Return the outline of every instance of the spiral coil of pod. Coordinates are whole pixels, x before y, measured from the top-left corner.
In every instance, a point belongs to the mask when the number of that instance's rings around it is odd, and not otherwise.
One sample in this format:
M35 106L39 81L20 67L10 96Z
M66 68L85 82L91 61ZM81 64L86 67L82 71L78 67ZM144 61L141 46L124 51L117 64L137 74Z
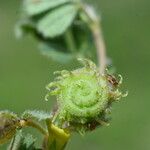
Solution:
M100 74L96 66L92 61L85 59L79 59L84 65L84 67L73 71L69 71L65 70L58 72L55 73L60 75L55 79L55 81L50 83L46 88L50 91L49 92L46 96L46 100L49 95L56 95L57 99L58 109L57 113L56 122L61 120L61 127L63 126L62 124L67 122L68 126L72 127L75 130L90 130L93 128L97 127L99 125L104 125L107 121L106 115L107 115L110 110L111 103L115 100L117 100L123 96L121 92L120 93L116 85L114 86L110 80L110 76L108 81L108 76L104 74L104 75ZM121 84L121 79L119 83L118 81L118 85Z

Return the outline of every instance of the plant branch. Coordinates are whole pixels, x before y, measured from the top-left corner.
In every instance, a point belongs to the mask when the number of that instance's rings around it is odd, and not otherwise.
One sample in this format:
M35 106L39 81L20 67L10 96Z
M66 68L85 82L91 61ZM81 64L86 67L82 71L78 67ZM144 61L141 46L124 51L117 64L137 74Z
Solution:
M42 133L42 134L47 136L48 134L46 130L37 123L31 120L22 120L20 121L21 127L32 127L36 129Z
M98 62L100 67L99 69L102 74L105 72L106 64L107 66L106 59L106 48L102 33L101 27L99 19L94 10L91 6L87 5L83 5L82 8L85 14L85 16L83 16L88 18L85 19L91 30L94 40L94 41L97 51Z
M103 73L105 72L106 64L106 51L105 44L103 38L102 33L100 29L100 26L96 24L94 25L96 26L91 27L92 32L95 44L97 51L97 55L100 68L100 73L104 74Z

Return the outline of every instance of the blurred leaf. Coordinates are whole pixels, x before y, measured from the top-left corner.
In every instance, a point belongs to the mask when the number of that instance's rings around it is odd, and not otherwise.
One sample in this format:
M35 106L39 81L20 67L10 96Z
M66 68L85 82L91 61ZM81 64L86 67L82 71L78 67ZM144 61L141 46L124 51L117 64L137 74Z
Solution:
M95 46L93 42L93 38L90 30L87 25L83 22L79 20L77 20L78 23L75 22L72 27L72 29L75 41L77 47L78 57L83 57L88 58L94 61L96 57L95 54L96 56L96 50Z
M12 140L8 148L8 150L37 150L39 149L35 148L35 144L34 146L36 139L30 134L25 135L21 132L23 131L18 131L16 135Z
M12 139L10 145L8 146L8 150L19 150L20 144L21 146L22 138L22 131L20 131L22 130L18 131L14 138Z
M25 119L28 119L33 118L39 121L45 120L49 118L51 118L51 114L49 113L47 113L43 111L39 111L35 110L31 111L32 110L28 110L24 112L22 116L24 120Z
M71 4L66 4L68 5L64 5L55 9L51 11L45 16L40 20L38 21L37 26L37 30L42 34L43 34L44 37L49 37L53 38L62 34L66 31L66 30L72 23L76 15L77 11L77 9L75 5Z
M33 148L35 146L33 146L36 140L37 139L33 138L34 137L30 134L27 134L24 139L23 143L25 146L27 150Z
M24 0L24 9L27 14L33 16L31 15L36 15L43 12L56 7L66 3L69 2L74 2L71 0Z
M21 38L24 34L31 33L35 31L35 23L30 19L22 19L16 24L15 29L15 34L17 38Z
M72 60L75 56L72 55L74 54L71 54L63 52L62 48L57 45L51 43L47 44L43 44L43 42L40 46L40 50L42 54L48 57L57 62L62 63L67 63Z
M52 150L57 150L56 142L55 139L52 143L51 145L50 143L49 149Z

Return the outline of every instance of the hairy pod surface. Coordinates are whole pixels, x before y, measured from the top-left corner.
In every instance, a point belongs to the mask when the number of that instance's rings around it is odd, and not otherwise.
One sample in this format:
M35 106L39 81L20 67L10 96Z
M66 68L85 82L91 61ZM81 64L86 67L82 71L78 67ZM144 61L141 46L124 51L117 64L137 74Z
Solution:
M58 107L57 118L62 121L62 124L67 122L68 126L72 127L73 129L81 131L82 130L92 130L99 125L104 125L107 121L106 114L111 111L110 110L111 103L115 100L117 100L121 97L123 96L121 92L120 93L116 85L117 81L116 81L114 86L113 84L116 78L106 75L104 75L100 74L96 66L92 61L85 59L79 59L84 65L84 67L82 68L71 71L64 70L59 72L56 72L56 74L59 74L55 81L50 83L47 87L48 91L50 92L46 95L46 99L49 95L56 95ZM120 83L122 82L118 82L118 86Z

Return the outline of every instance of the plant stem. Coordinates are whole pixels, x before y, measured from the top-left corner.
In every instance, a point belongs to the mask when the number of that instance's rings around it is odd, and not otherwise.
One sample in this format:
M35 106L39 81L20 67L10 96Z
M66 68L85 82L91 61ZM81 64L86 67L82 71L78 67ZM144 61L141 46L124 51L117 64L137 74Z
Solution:
M97 51L97 55L100 68L100 73L104 74L103 73L105 72L106 64L106 51L105 44L103 38L102 33L100 29L100 26L97 24L95 24L95 25L91 27L92 32L95 44Z
M20 121L21 127L28 127L26 126L31 127L32 127L36 129L42 133L42 134L47 136L48 134L46 130L37 123L31 120L22 120Z
M72 53L76 53L76 47L74 37L73 37L71 29L70 28L66 31L65 35L65 39L68 50L72 52Z
M106 64L106 48L102 33L101 27L99 19L94 10L91 6L82 4L81 9L82 7L83 14L84 12L83 20L86 21L86 22L91 30L94 40L95 46L96 46L98 61L100 68L99 67L100 73L104 74L103 73L105 72Z

